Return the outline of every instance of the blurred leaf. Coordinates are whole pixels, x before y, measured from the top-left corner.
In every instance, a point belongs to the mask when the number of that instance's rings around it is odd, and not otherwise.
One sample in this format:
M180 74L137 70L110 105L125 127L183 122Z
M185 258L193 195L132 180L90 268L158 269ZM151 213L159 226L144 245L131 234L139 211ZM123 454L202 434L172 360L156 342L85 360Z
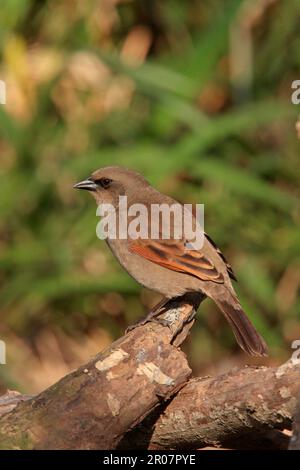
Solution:
M241 170L231 165L226 164L220 160L211 157L205 159L203 158L193 165L193 174L202 178L206 178L216 183L221 183L228 189L233 191L239 195L241 195L260 201L262 204L269 205L280 208L283 210L288 210L294 206L299 205L299 200L293 196L276 188L275 186L271 186L248 171Z

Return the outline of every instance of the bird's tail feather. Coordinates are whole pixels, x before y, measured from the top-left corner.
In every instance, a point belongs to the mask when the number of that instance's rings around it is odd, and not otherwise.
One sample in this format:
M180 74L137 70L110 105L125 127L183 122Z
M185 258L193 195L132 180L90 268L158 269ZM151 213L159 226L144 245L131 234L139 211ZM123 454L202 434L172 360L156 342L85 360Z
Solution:
M267 356L267 346L265 342L246 315L238 301L229 291L227 298L223 299L217 298L213 299L220 309L232 328L237 342L244 351L253 356Z

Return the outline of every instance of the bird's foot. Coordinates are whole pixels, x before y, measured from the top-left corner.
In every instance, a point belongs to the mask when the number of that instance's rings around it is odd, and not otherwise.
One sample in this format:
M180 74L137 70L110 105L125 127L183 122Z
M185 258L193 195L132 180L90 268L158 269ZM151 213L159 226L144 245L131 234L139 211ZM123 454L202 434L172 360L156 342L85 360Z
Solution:
M142 318L137 322L132 325L128 326L126 330L125 329L125 334L133 330L138 326L142 326L149 322L157 323L163 326L169 326L169 325L168 321L162 318L156 318L164 311L164 307L169 300L170 299L164 299L161 301L154 307L151 310L146 316Z
M133 324L128 326L125 331L125 335L126 334L133 330L139 326L142 326L148 322L143 318L137 322Z

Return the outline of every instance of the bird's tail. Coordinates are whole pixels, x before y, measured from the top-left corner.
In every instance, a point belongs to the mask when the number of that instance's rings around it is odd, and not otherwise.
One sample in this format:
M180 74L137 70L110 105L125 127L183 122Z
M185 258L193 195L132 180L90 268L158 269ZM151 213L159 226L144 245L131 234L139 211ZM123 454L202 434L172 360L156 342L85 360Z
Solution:
M214 302L217 304L232 328L236 339L241 348L250 355L255 356L267 356L267 346L264 340L255 328L244 312L238 300L234 295L227 291L227 294L225 298L213 298Z

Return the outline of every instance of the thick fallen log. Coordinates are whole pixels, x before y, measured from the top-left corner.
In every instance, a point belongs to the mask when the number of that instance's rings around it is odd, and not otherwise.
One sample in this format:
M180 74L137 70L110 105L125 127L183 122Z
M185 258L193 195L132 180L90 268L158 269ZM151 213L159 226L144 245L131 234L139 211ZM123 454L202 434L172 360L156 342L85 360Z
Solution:
M119 449L193 449L207 447L218 447L246 449L287 449L289 442L289 436L279 431L291 428L300 387L300 365L289 362L278 368L247 367L224 374L215 378L191 379L175 396L168 404L162 404L158 407L134 429L126 434L116 447ZM7 418L11 419L9 412L20 403L30 399L15 392L10 392L0 399L0 415L7 413ZM298 425L298 417L296 413L294 427L294 437L291 441L290 448L296 448L298 435L295 431ZM94 429L95 434L103 428L100 422ZM60 417L64 422L64 412Z
M10 413L4 413L0 419L0 449L114 449L126 432L137 424L165 399L169 398L183 386L192 374L184 354L177 346L184 340L193 323L191 317L202 299L198 296L187 296L179 301L168 303L168 309L159 315L168 326L163 326L157 323L148 323L135 329L115 342L105 351L37 396L21 402Z
M275 430L291 429L292 421L300 389L300 364L288 362L278 368L256 367L247 367L224 374L214 378L202 378L191 379L186 386L179 391L164 410L156 411L156 416L150 416L139 426L124 438L119 447L167 449L192 449L210 446L233 448L288 448L289 437Z
M7 449L171 449L196 449L208 446L220 446L230 448L287 448L289 438L280 431L291 428L300 389L300 364L289 362L278 368L248 367L230 372L214 378L201 378L188 380L191 373L184 354L177 348L185 338L193 323L191 317L201 298L190 297L169 304L167 310L160 314L169 326L153 323L140 326L114 343L105 351L34 398L12 393L0 398L0 449Z

